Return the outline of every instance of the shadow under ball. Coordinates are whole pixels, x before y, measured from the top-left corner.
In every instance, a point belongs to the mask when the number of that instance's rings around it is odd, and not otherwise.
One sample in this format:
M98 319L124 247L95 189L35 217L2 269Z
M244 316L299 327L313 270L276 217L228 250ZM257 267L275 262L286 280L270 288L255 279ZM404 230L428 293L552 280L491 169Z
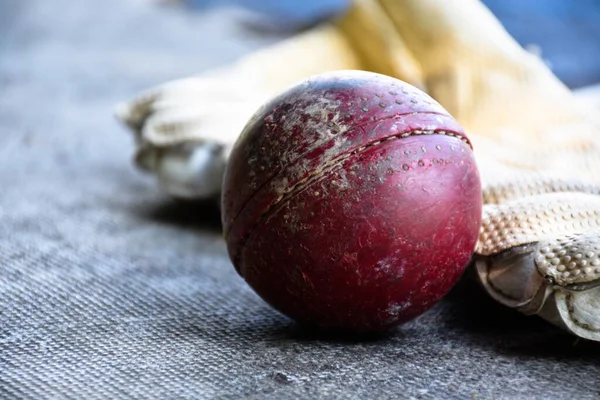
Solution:
M480 179L470 143L459 124L433 99L409 84L387 76L359 71L337 71L314 76L282 93L261 107L248 122L232 151L223 182L222 219L229 254L237 271L262 298L277 310L302 323L357 332L381 331L410 320L430 308L446 294L462 275L474 250L481 222L482 200Z

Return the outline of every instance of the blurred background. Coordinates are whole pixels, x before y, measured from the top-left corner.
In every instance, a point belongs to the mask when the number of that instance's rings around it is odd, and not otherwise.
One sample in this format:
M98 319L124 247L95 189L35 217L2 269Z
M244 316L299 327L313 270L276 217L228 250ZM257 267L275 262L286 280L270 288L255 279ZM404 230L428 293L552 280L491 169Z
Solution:
M509 32L527 49L542 56L561 79L571 87L579 87L600 81L600 0L580 0L576 2L569 0L484 0L484 2L501 21ZM275 31L284 32L305 28L342 12L350 4L349 0L179 0L191 8L201 10L217 6L239 7L247 11L246 19L254 21L255 25Z

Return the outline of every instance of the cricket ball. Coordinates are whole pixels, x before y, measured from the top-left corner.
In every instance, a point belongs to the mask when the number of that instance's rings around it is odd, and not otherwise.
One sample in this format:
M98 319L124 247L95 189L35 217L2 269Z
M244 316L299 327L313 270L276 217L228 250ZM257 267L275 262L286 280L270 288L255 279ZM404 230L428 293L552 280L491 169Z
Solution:
M274 308L300 322L320 327L362 332L384 330L414 318L437 303L460 278L473 253L480 228L482 207L481 183L471 144L457 121L436 101L411 85L387 76L359 71L337 71L311 77L280 94L261 107L248 122L234 146L224 177L222 200L222 220L229 255L237 271L256 292Z

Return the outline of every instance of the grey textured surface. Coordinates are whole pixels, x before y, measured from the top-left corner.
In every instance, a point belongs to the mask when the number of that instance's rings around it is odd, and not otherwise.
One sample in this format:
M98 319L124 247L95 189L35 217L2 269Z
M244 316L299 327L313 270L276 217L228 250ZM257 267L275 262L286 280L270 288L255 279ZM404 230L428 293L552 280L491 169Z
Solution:
M358 398L600 398L599 346L576 339L541 321L497 306L468 281L464 281L442 302L420 318L383 337L351 338L303 330L265 305L235 273L227 257L215 209L202 204L172 202L157 191L155 183L134 171L129 162L133 142L111 116L114 103L148 86L226 62L268 41L240 32L225 14L186 14L176 9L161 10L139 1L2 0L0 10L0 399L124 398Z

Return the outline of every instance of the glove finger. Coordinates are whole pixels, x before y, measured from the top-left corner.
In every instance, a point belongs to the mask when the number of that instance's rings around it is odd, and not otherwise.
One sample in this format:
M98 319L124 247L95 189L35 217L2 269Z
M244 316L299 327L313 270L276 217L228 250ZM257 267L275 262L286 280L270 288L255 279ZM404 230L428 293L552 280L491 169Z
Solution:
M116 116L132 130L139 131L151 115L166 109L172 109L196 103L223 102L238 102L247 99L252 91L248 88L244 88L227 78L227 69L218 72L208 73L202 77L192 77L175 80L145 91L136 96L133 100L119 104L116 108Z
M594 228L578 234L564 235L512 248L491 257L479 258L475 261L476 269L479 279L490 296L502 304L517 309L526 314L535 314L584 338L600 341L600 228Z
M137 133L142 126L145 120L151 112L151 105L161 94L160 88L155 88L157 89L148 90L139 94L133 101L118 103L115 108L115 117L119 120L135 133Z
M415 86L425 90L421 68L412 54L412 50L408 48L390 17L377 1L369 0L356 0L347 14L335 23L338 28L360 59L363 69L399 78Z
M233 107L229 104L213 105L208 108L190 106L154 114L147 119L141 133L141 139L135 159L136 164L143 169L156 175L162 187L175 197L194 198L208 198L217 196L220 192L221 182L227 158L235 140L249 117L244 113L252 113L251 108L240 107L240 111L233 113L235 118L231 117Z
M484 206L482 224L476 251L477 255L486 256L500 253L511 248L535 242L545 238L556 236L583 232L592 228L600 227L600 196L586 193L565 192L563 193L550 193L537 196L531 196L504 204L489 204Z
M220 193L222 180L226 164L226 159L223 149L214 143L198 143L188 142L183 144L160 148L148 146L139 148L135 158L136 164L141 168L155 175L163 189L173 196L181 198L198 199L204 199L217 198Z
M552 297L549 298L539 315L549 321L561 326L576 335L583 338L596 341L600 341L600 285L588 290L576 292L561 289L557 289Z
M573 291L585 290L600 285L600 229L596 228L579 234L566 235L540 241L535 256L535 261L540 274L551 280L554 284Z
M246 104L214 103L212 104L193 104L159 112L152 115L147 119L141 131L141 137L143 141L157 147L163 147L177 145L186 142L212 142L217 143L227 148L231 147L247 121L251 116L255 108L253 104Z

